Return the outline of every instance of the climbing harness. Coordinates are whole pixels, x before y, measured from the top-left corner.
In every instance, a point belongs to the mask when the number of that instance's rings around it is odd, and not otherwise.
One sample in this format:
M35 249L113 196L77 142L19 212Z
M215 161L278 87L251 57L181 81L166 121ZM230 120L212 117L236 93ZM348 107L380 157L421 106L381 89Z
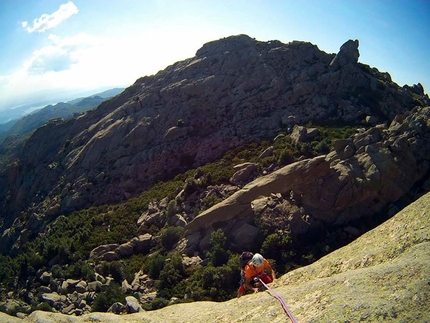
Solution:
M290 319L292 323L297 323L297 322L292 313L288 308L285 302L279 294L278 294L274 291L265 283L259 278L259 279L262 284L272 296L279 300L285 312L288 316Z

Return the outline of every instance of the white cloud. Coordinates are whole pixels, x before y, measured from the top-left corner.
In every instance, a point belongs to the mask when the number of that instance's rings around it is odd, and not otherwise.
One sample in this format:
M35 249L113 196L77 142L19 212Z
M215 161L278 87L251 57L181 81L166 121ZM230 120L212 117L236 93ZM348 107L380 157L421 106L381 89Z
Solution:
M26 21L22 21L22 27L26 29L30 33L37 31L38 32L43 32L56 26L73 15L78 13L78 9L75 4L71 0L65 4L61 5L58 10L51 14L42 14L40 17L33 20L33 25L29 27L29 23Z
M197 37L187 38L182 31L158 33L149 32L142 34L139 30L134 34L123 35L116 37L95 37L86 33L82 33L67 37L62 37L52 34L47 37L48 44L34 51L15 73L8 75L0 76L0 109L19 105L43 96L51 98L53 92L73 93L95 89L131 85L138 78L147 75L153 74L178 60L193 56L195 52L204 41L202 37L208 37L203 33Z
M51 72L58 72L68 70L75 64L79 62L79 52L87 48L92 46L95 42L94 38L86 34L80 34L70 37L61 38L51 33L48 38L51 44L34 51L29 59L24 62L23 69L30 75L39 75Z

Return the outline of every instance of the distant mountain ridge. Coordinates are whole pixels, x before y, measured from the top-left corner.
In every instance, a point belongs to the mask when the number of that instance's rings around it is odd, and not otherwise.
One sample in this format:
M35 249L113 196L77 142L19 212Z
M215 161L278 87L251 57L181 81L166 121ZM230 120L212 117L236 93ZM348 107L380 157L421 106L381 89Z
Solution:
M48 105L43 108L36 110L21 118L10 121L5 124L0 124L0 144L9 136L25 134L36 129L42 125L48 120L58 118L69 119L76 115L87 111L96 107L106 99L116 95L124 90L123 88L114 88L86 97L77 98L67 102L62 102L52 105Z

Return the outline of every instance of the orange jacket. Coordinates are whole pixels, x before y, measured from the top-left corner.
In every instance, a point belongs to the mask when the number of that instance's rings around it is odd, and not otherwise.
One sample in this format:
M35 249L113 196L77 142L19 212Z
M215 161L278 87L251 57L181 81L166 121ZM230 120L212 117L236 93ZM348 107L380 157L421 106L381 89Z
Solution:
M258 268L253 265L252 262L248 263L245 267L244 269L245 273L245 279L252 279L252 278L257 276L262 273L264 269L267 269L270 274L272 271L272 269L269 263L265 258L264 260L264 265Z

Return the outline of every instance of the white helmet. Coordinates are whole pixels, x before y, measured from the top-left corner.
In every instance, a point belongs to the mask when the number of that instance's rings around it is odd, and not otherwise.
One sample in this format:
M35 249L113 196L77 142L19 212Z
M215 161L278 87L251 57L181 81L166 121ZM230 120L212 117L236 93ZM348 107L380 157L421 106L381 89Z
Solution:
M253 256L252 261L252 262L255 267L260 267L264 265L264 259L262 255L258 253L257 253Z

